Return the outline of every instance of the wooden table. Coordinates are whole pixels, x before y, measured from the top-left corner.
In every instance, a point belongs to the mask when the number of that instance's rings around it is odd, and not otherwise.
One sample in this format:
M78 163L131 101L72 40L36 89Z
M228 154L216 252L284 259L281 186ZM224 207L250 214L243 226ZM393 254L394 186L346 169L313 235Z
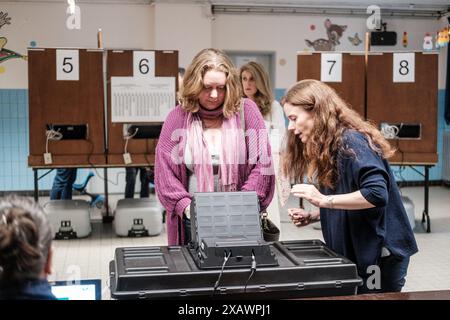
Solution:
M389 164L392 166L408 166L415 171L424 177L424 209L422 213L422 224L426 222L426 232L429 233L431 232L430 222L429 209L429 169L436 164L434 163L416 163L396 162L390 162ZM413 167L416 166L424 166L424 175Z
M442 290L440 291L426 291L410 292L390 293L368 294L357 295L347 296L323 297L319 298L312 298L315 300L450 300L450 290Z

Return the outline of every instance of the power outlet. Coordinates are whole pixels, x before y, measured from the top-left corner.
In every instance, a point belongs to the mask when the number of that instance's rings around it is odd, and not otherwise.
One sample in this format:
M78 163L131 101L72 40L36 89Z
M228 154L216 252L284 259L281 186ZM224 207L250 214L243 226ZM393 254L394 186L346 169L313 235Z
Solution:
M130 153L124 153L123 155L124 163L126 164L130 164L132 163L132 159Z
M51 153L44 153L44 163L48 165L48 164L52 164L52 157Z

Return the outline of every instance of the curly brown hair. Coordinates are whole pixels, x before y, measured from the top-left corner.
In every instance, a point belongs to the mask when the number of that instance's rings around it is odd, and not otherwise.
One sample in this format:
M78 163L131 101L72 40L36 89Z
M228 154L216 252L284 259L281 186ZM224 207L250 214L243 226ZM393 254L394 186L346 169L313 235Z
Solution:
M183 86L181 90L180 98L183 109L190 112L197 112L199 108L198 98L203 88L203 78L207 71L214 70L224 72L226 76L226 89L225 100L223 106L224 117L229 118L235 114L239 109L242 95L241 91L241 86L238 73L231 60L224 52L218 49L210 48L201 50L194 58L191 63L187 68L183 80Z
M298 82L288 89L282 100L282 104L288 103L294 106L302 108L312 115L314 123L310 137L304 145L291 130L288 134L285 149L282 153L281 163L282 171L285 176L300 182L306 176L310 182L316 182L319 186L333 188L338 178L337 158L342 147L343 132L347 129L353 129L363 134L367 139L370 148L384 158L391 158L395 151L377 128L371 123L366 121L345 102L331 87L317 80L308 79Z

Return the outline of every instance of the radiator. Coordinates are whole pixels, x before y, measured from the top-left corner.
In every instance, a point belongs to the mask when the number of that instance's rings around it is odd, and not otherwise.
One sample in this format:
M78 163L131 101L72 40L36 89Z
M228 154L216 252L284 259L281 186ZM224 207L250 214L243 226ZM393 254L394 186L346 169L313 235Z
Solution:
M450 131L446 131L444 132L443 141L443 180L446 184L450 184Z

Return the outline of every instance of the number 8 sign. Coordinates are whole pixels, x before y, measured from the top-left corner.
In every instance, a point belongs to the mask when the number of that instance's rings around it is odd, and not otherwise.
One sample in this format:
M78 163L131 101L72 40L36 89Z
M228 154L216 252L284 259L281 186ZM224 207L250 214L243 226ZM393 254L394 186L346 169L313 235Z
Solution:
M56 80L66 80L79 81L79 50L56 50Z
M415 82L415 53L393 53L393 82L399 83L406 82Z

